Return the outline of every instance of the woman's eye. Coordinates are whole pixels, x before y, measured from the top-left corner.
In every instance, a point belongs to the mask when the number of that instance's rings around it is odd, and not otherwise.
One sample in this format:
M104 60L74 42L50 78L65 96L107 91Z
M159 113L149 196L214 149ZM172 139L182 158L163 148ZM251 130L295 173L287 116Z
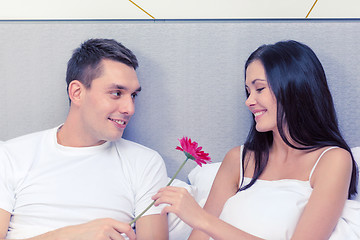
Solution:
M265 87L260 88L256 89L257 92L261 92Z

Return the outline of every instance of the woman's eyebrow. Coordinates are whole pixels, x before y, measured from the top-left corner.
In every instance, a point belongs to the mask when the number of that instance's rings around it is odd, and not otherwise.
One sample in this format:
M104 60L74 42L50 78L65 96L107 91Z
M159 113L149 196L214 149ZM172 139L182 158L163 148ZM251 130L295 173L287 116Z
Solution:
M264 79L255 79L250 83L254 84L258 81L261 81L266 82L266 80Z
M259 81L266 82L266 80L264 79L254 79L254 80L250 82L252 83L250 84L255 85L256 82ZM248 85L245 84L245 87L248 88Z

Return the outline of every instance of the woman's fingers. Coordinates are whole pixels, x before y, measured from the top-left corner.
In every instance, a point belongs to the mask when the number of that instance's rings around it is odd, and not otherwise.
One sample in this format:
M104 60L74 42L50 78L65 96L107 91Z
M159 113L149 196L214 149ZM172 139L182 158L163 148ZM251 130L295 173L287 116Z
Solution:
M155 204L153 205L157 206L160 204L166 203L167 204L173 205L184 199L185 195L190 195L186 189L184 188L174 187L168 186L170 187L163 188L159 190L157 194L152 197L153 200L155 200Z

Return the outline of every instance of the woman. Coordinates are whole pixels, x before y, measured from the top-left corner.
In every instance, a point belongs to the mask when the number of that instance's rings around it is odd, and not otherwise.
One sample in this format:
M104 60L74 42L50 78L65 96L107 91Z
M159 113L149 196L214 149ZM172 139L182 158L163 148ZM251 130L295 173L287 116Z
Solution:
M294 41L286 41L262 46L251 54L245 65L245 87L247 95L246 105L253 114L254 121L244 146L231 149L225 157L218 172L207 201L203 210L184 189L169 187L162 189L153 197L155 204L168 203L168 207L164 208L163 213L173 212L194 229L189 239L251 239L360 239L360 228L352 225L351 220L343 217L360 218L360 209L358 202L346 200L356 195L357 175L357 167L349 147L341 136L338 126L333 102L322 66L313 51L304 44Z

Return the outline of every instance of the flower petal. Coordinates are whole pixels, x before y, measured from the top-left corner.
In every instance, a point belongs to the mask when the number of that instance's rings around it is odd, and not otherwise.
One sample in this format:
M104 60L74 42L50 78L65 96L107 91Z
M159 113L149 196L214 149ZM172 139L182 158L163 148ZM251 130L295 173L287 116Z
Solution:
M209 162L211 162L211 158L209 157L209 153L206 153L203 151L201 146L198 146L198 143L194 141L187 137L182 137L184 138L178 139L180 143L181 147L177 146L176 149L184 152L185 155L189 158L193 160L200 166L202 166L202 164L206 164Z

